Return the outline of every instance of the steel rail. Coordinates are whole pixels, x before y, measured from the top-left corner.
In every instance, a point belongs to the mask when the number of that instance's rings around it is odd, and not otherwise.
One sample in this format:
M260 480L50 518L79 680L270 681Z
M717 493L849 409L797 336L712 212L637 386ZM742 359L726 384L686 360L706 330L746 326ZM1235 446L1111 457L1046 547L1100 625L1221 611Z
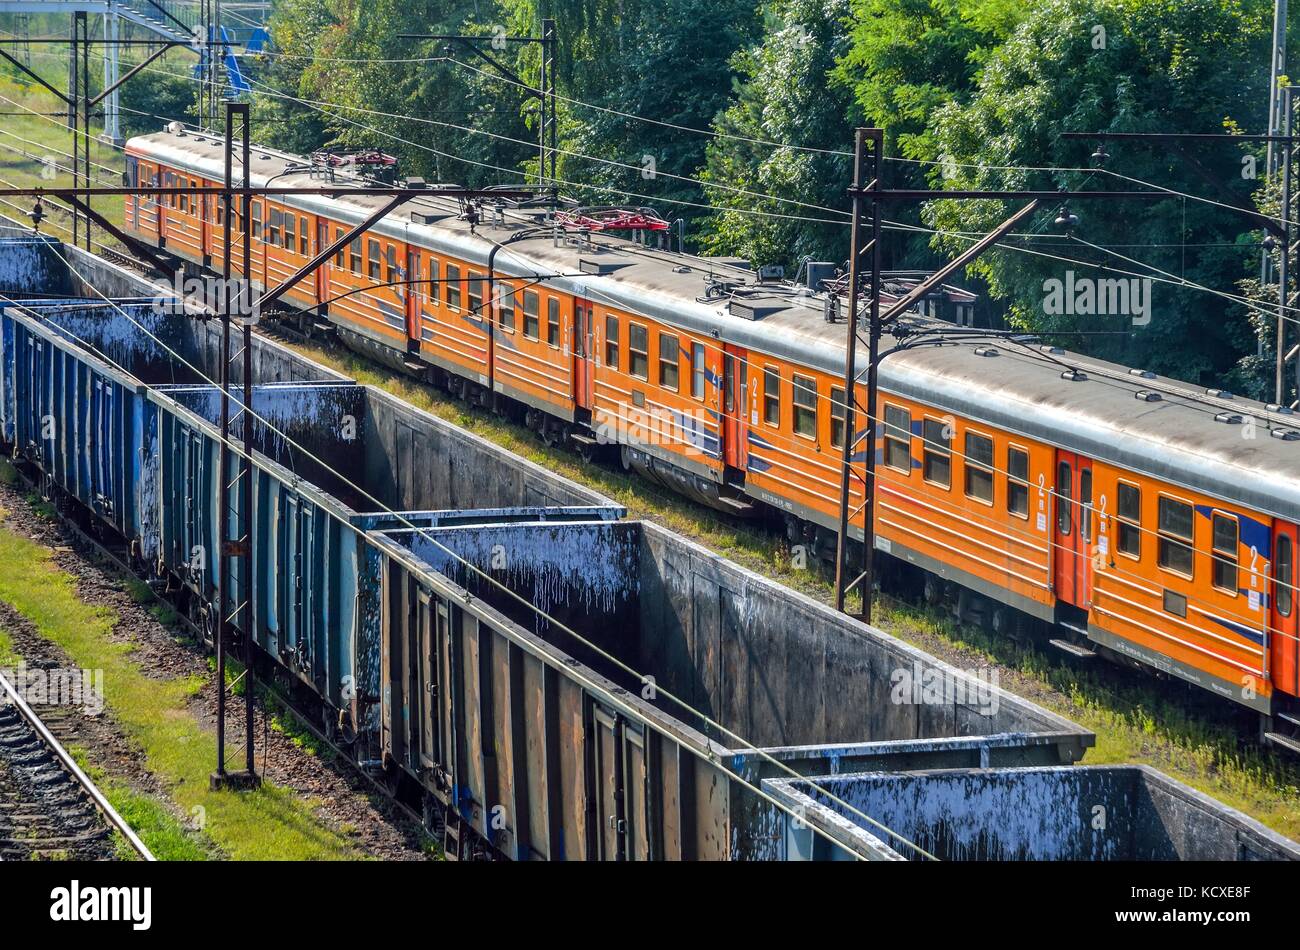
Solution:
M27 722L86 793L111 826L118 831L141 859L151 863L157 859L130 826L120 815L94 783L85 773L3 674L0 674L0 690L5 701L11 704Z

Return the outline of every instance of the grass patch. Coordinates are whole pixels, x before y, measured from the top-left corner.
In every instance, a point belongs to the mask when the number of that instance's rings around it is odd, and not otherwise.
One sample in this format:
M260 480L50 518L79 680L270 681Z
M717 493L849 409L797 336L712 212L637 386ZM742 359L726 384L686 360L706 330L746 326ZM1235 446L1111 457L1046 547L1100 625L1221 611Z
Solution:
M178 809L195 820L222 856L234 859L312 860L357 858L354 848L334 829L323 825L291 791L268 783L252 792L211 791L208 778L216 759L215 737L200 728L187 707L204 682L199 677L149 678L131 658L131 646L108 639L117 617L103 607L86 604L76 596L73 578L50 563L50 550L16 534L0 523L0 596L33 623L40 634L63 649L78 667L104 671L105 699L115 718L144 751L147 768L162 780ZM126 806L140 809L144 818L150 817L145 803L127 801ZM234 761L238 752L232 748L228 753ZM175 834L163 834L164 843Z
M32 492L25 496L25 500L35 515L39 518L46 520L54 520L57 515L57 511L53 503L43 498L38 493Z
M58 117L24 114L24 107L38 113L50 112L61 106L48 92L35 85L19 82L11 75L0 75L0 93L18 105L4 104L4 110L20 114L5 116L4 134L0 134L0 183L21 187L72 187L71 172L72 134ZM97 133L92 132L91 155L97 185L118 186L124 163L123 153L98 139ZM66 48L58 47L63 51L62 66L51 47L40 51L33 50L33 63L36 70L52 77L55 86L66 85ZM61 207L65 202L43 202L47 216L40 229L61 238L70 238L70 214ZM124 222L124 201L120 198L101 197L93 200L95 209L119 227ZM31 199L13 199L18 208L6 206L3 212L23 219L32 204ZM94 240L117 247L117 242L96 225L92 233Z
M127 593L133 602L139 605L151 605L148 612L162 625L168 627L175 626L179 620L179 615L173 606L154 592L146 583L135 577L126 577L124 585Z
M125 783L108 776L103 769L88 762L86 749L70 746L68 750L76 762L99 788L119 815L125 820L159 861L196 861L218 857L215 846L196 826L188 825L178 818L169 804L136 790ZM114 844L117 857L122 860L137 860L138 856L121 835L114 835Z

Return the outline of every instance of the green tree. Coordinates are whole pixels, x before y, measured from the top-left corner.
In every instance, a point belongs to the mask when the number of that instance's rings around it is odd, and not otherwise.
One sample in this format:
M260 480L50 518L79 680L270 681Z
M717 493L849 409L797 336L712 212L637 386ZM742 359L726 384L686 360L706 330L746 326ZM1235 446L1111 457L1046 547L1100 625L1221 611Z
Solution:
M1264 0L1051 0L1035 9L1008 41L987 58L970 102L950 101L938 109L932 124L933 147L942 161L935 176L950 188L1126 187L1129 183L1106 172L1043 172L1032 167L1076 167L1087 162L1088 144L1061 139L1064 131L1219 131L1262 126L1265 101L1271 4ZM1063 278L1067 269L1090 278L1118 275L1004 248L985 256L969 269L987 280L991 294L1008 301L1012 324L1031 330L1058 333L1073 348L1195 381L1241 380L1237 361L1255 347L1255 333L1242 307L1211 294L1156 283L1149 325L1133 326L1130 316L1067 316L1048 313L1045 281ZM1113 204L1081 203L1072 210L1082 218L1073 238L1039 237L1020 242L1038 252L1145 274L1151 268L1213 288L1231 288L1258 260L1242 218L1207 203L1172 197L1166 200ZM1245 203L1255 183L1241 179L1241 149L1226 145L1199 150L1192 161L1168 145L1124 144L1107 165L1115 172L1195 195L1214 191L1197 168ZM927 219L944 231L984 233L1011 212L1003 203L938 201L928 206ZM952 234L936 238L935 247L951 255L969 243ZM1031 231L1051 232L1051 211L1041 212Z
M847 230L843 218L833 212L845 209L845 187L851 172L851 160L842 153L852 145L852 103L845 87L829 87L828 74L847 51L848 0L784 0L775 5L761 43L738 52L731 61L738 83L731 104L713 126L719 136L708 143L705 179L747 192L775 196L766 198L714 189L707 194L716 211L703 224L702 244L710 253L738 255L759 263L780 263L793 270L805 259L840 261L847 255Z
M122 85L119 100L122 108L120 123L123 135L127 137L159 131L172 121L195 122L198 84L186 78L193 61L169 54L164 65L142 71Z
M834 82L850 91L868 122L885 130L887 153L928 161L937 155L931 123L938 108L963 99L973 90L987 57L1007 39L1029 10L1023 0L851 0L850 44L834 71Z
M665 215L692 218L704 213L710 190L682 178L696 178L705 162L707 136L701 135L727 106L732 84L730 57L760 34L762 23L753 0L592 0L510 0L514 28L536 30L542 17L554 17L560 37L559 92L567 98L560 123L561 147L571 155L561 156L559 178L592 186L581 195L584 200L653 203L656 198L690 205L666 203L659 209ZM531 83L538 82L537 51L525 51L522 66ZM649 201L623 198L624 191L649 196ZM646 117L665 124L646 123L634 117Z
M438 180L482 184L520 181L514 171L532 151L523 117L525 95L519 90L439 59L447 52L442 45L399 38L401 33L488 33L504 18L494 4L467 0L455 3L414 0L284 0L271 26L277 49L270 72L253 85L261 128L279 145L302 153L326 143L348 148L375 147L399 156L404 172ZM309 104L296 103L286 96L307 100Z

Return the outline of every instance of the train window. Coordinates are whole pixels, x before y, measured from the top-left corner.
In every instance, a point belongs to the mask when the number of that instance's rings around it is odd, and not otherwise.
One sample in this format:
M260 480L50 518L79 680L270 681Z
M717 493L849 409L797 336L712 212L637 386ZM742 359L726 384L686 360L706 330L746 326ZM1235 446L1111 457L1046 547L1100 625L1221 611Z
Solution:
M429 270L428 299L436 305L439 301L442 284L440 282L441 273L440 268L440 262L437 258L429 257Z
M483 308L484 288L484 281L482 275L470 272L467 283L469 312L476 315L480 314Z
M305 217L299 216L299 253L304 256L310 255L310 233L308 219Z
M1158 563L1161 568L1189 577L1193 577L1193 505L1161 495L1159 499L1158 512Z
M498 324L504 330L512 332L515 328L515 302L513 286L507 283L502 283L498 295Z
M525 291L523 295L524 323L523 333L526 338L536 341L539 337L539 301L538 294L533 291Z
M396 245L389 244L385 249L385 282L391 284L402 279L400 275L397 260L397 250Z
M1140 558L1141 550L1141 492L1138 486L1120 481L1118 485L1117 496L1117 516L1118 524L1117 547L1120 552L1134 558Z
M648 380L648 335L646 327L629 322L629 372L631 376L644 380Z
M925 418L923 425L923 477L927 481L947 489L951 487L951 464L950 449L951 433L946 422L938 419Z
M1029 507L1028 463L1028 453L1025 449L1014 446L1007 446L1007 507L1010 514L1027 519Z
M605 365L609 368L616 370L620 369L619 356L620 326L618 317L612 314L607 314L605 322Z
M843 448L847 410L845 392L842 387L832 387L831 392L830 415L830 438L831 446L835 448Z
M358 234L350 243L349 253L350 261L350 269L353 274L360 275L362 271L362 251L361 238Z
M792 398L794 431L799 435L813 439L817 439L817 404L818 396L816 380L809 377L794 375Z
M381 250L379 241L375 239L368 239L367 244L367 274L371 281L378 282L381 278Z
M1234 516L1215 512L1212 517L1212 582L1214 587L1234 595L1238 593L1238 519Z
M445 297L447 308L459 311L462 305L462 290L460 270L459 265L448 263L446 267L445 282L446 293Z
M1074 522L1074 478L1071 472L1069 460L1057 464L1057 530L1063 534L1070 534Z
M285 213L283 220L283 245L285 249L292 251L296 250L295 216L290 213Z
M679 342L676 336L660 332L659 338L659 362L658 377L660 386L673 391L677 391L679 384Z
M1275 597L1278 613L1285 617L1290 616L1292 610L1293 594L1293 543L1290 535L1278 535L1275 574Z
M910 475L911 467L911 411L904 408L886 404L884 434L885 442L884 461L887 466Z
M1092 531L1092 473L1090 468L1085 468L1080 471L1080 496L1079 500L1080 508L1080 534L1083 541L1087 542L1091 541Z
M252 239L260 241L262 236L262 205L260 201L252 201L251 206L252 234L251 235Z
M763 390L764 420L766 424L776 427L780 427L780 371L774 367L765 367L763 377Z
M1072 530L1072 470L1069 463L1063 461L1058 464L1056 491L1057 499L1057 522L1059 533L1063 535L1069 535Z
M965 436L964 491L967 496L991 504L993 500L993 473L992 469L994 449L994 443L991 437L968 431Z
M283 214L279 209L271 208L268 214L268 224L267 243L276 246L280 244L281 229L283 218Z
M547 340L548 345L555 347L560 346L560 300L548 296L548 309Z
M704 399L706 390L706 355L704 343L693 343L691 360L692 374L692 396L697 399Z

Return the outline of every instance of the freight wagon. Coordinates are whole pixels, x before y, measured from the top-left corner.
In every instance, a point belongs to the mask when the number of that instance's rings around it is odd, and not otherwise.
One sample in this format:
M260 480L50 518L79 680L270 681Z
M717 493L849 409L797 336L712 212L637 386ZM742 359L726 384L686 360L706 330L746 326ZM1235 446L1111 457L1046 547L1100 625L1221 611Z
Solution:
M1096 766L923 771L907 774L891 771L832 776L813 782L800 779L771 779L764 784L789 810L781 816L785 831L783 856L790 860L906 860L914 856L892 846L863 816L897 831L942 861L1235 861L1300 859L1300 846L1248 817L1145 766ZM987 815L997 814L1000 820L990 823Z
M385 701L383 749L500 851L517 858L672 859L770 858L780 834L754 788L765 775L820 775L874 763L906 768L1071 762L1081 756L1093 737L1070 723L650 524L623 520L615 523L484 525L377 533L384 560ZM948 692L920 697L899 684L910 678L949 685Z

